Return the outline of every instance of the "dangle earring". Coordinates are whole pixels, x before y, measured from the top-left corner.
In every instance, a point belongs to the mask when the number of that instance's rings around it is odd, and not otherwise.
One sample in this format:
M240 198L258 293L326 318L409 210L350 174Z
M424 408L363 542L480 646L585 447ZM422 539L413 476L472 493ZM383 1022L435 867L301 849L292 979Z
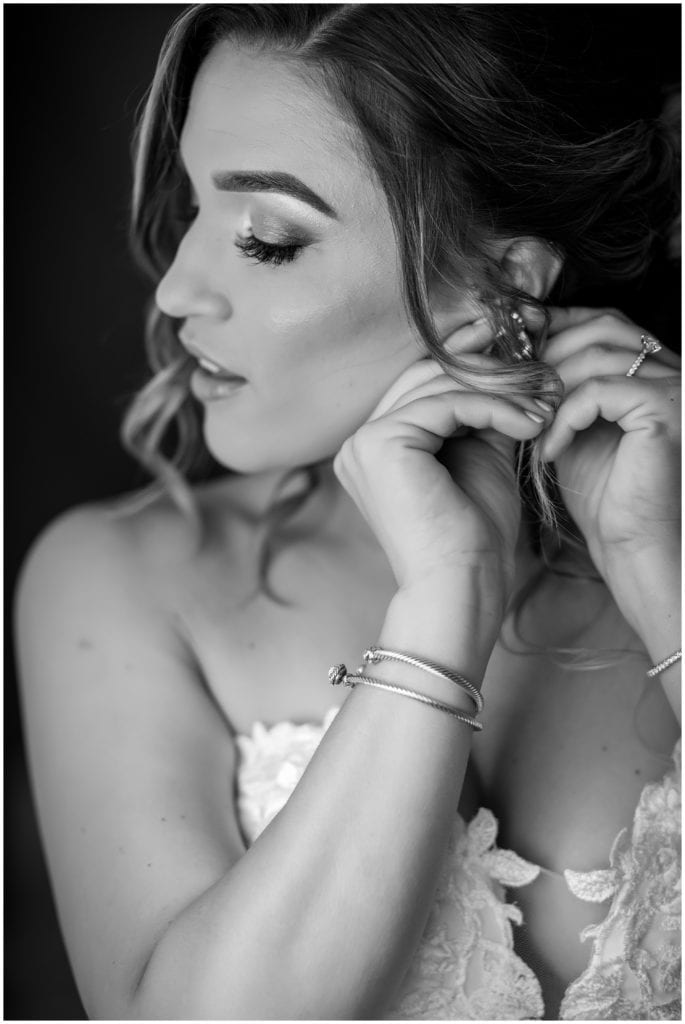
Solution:
M534 347L524 321L517 309L510 309L509 315L515 330L517 340L519 343L519 348L513 357L519 361L532 360L535 356Z
M495 335L496 341L501 354L511 362L521 362L535 359L535 350L529 333L524 320L516 308L506 306L502 300L497 300L496 305L500 313L500 319L504 321Z

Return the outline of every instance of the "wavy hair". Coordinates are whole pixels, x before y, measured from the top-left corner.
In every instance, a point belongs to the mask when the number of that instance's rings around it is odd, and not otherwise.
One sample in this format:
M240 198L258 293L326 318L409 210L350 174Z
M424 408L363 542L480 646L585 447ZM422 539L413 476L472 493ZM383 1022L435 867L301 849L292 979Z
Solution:
M525 83L527 66L536 63L527 55L541 51L539 32L503 5L337 4L201 4L184 10L167 33L136 134L131 241L137 260L157 284L173 260L187 216L189 185L178 158L179 140L195 74L212 47L227 38L280 59L328 97L355 130L364 158L385 193L399 252L406 312L426 350L453 379L466 387L509 395L542 397L556 407L562 397L562 382L542 358L549 318L543 301L513 286L492 253L493 240L518 237L536 238L563 259L564 269L553 294L560 302L581 282L630 280L645 273L654 244L673 222L676 156L665 132L655 123L640 121L599 137L589 137L575 121ZM194 363L176 337L177 322L156 310L148 321L147 346L153 377L131 403L122 427L123 442L190 515L194 513L186 481L208 461L199 424L200 411L187 386ZM431 312L431 289L440 281L469 288L499 333L494 351L504 364L497 371L483 371L444 351ZM522 446L519 464L526 491L536 502L539 523L555 522L554 484L534 442ZM524 359L508 310L520 309L534 328L532 358ZM274 504L274 522L294 514L292 497ZM303 500L316 484L313 470Z

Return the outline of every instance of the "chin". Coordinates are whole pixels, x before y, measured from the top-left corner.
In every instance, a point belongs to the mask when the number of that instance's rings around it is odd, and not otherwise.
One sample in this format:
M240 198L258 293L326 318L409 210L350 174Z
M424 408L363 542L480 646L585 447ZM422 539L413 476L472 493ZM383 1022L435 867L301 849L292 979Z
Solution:
M205 422L204 436L205 443L213 458L226 468L242 474L254 475L262 473L293 470L334 458L344 439L326 445L321 438L306 438L295 440L286 449L283 443L283 434L279 437L276 431L266 431L259 437L233 434L227 437L226 431L214 430Z

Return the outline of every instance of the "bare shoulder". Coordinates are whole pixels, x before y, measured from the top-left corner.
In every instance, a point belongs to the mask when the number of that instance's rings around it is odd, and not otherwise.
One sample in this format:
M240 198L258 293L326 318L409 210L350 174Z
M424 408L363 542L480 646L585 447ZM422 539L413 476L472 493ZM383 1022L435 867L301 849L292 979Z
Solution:
M251 508L254 503L248 487L238 477L197 488L191 492L194 515L188 514L163 492L151 497L144 492L134 492L109 501L78 506L62 514L46 526L34 542L23 565L18 588L18 605L40 598L40 590L45 592L44 600L55 600L59 591L62 601L72 590L95 615L102 606L85 601L98 589L125 588L139 609L147 602L172 611L176 581L180 586L218 560L226 570L222 578L226 586L239 585L243 568L239 557L245 546L243 542L251 523Z
M133 510L106 503L75 508L52 522L36 540L23 566L15 604L18 659L29 761L34 791L61 923L84 1004L91 1017L121 1018L141 968L168 921L221 878L244 850L231 795L235 753L231 733L207 690L179 621L178 598L183 589L200 589L209 564L231 548L232 525L223 541L209 539L211 556L198 543L192 524L166 498ZM228 507L215 494L199 496L213 515Z
M78 506L63 513L47 525L35 540L23 565L19 583L19 594L38 585L52 587L66 585L70 579L83 584L87 578L92 586L116 579L145 577L147 568L162 564L173 556L179 561L190 554L192 542L190 526L183 521L182 514L171 508L166 500L162 499L136 507L138 495L131 495L116 501Z

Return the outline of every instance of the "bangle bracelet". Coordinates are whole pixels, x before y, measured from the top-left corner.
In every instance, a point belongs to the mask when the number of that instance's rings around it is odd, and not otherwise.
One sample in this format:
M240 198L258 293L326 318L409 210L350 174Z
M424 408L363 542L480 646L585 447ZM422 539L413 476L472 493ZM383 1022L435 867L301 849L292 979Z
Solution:
M345 664L340 664L330 667L329 672L329 679L332 685L344 685L354 688L358 685L363 685L400 694L444 712L468 725L475 731L480 731L484 727L476 719L449 705L444 704L411 689L395 685L372 677L356 674L348 674Z
M673 664L682 658L682 650L677 650L677 651L656 664L647 671L646 675L651 678L658 675Z
M413 656L376 647L371 647L364 653L364 662L378 662L384 660L393 660L398 662L405 663L451 682L463 689L471 698L475 704L477 713L482 712L484 705L483 699L478 689L468 680L460 674L452 671L429 661L417 658Z

